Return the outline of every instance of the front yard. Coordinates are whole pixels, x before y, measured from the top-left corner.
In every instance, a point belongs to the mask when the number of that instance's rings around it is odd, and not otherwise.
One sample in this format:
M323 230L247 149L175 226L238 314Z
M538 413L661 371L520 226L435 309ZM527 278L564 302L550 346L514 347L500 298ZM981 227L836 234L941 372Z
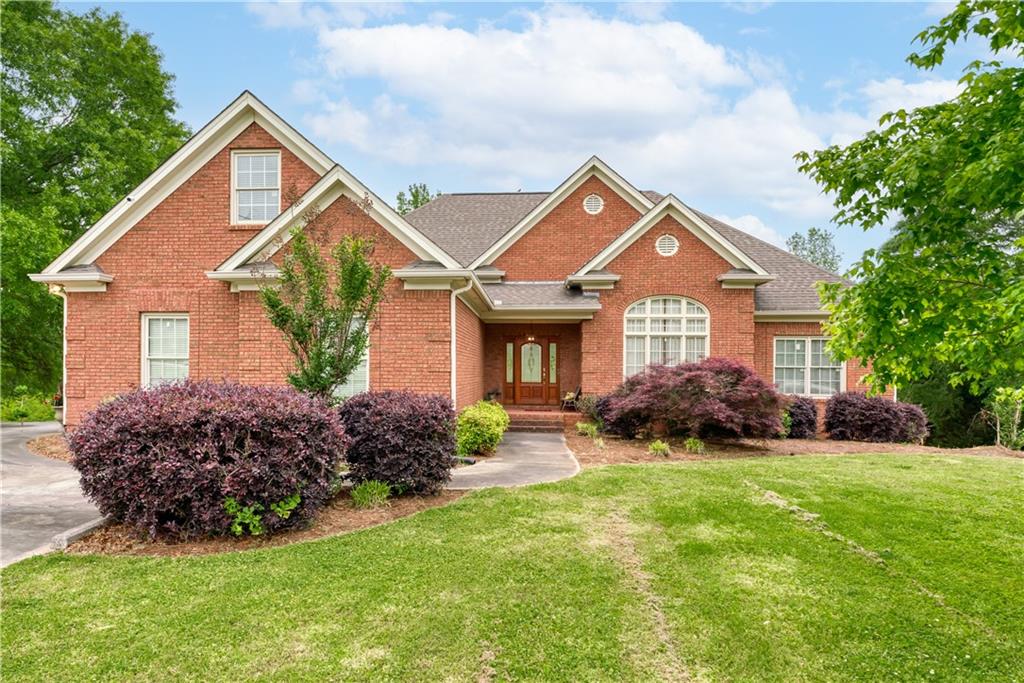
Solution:
M30 559L3 571L3 666L6 680L215 679L589 680L772 679L1020 679L1024 673L1024 461L994 457L917 455L780 457L596 468L568 481L523 489L485 491L387 525L324 540L250 552L187 558L129 558L59 555Z

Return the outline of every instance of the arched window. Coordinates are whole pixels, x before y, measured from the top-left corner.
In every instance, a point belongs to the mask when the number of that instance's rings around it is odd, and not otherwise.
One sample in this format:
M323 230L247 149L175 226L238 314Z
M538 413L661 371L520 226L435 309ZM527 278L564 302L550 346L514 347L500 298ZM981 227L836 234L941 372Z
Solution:
M633 303L626 311L624 327L625 342L624 375L628 377L642 371L649 364L676 365L683 361L694 362L707 357L709 346L709 314L702 305L688 299L677 297L653 297Z

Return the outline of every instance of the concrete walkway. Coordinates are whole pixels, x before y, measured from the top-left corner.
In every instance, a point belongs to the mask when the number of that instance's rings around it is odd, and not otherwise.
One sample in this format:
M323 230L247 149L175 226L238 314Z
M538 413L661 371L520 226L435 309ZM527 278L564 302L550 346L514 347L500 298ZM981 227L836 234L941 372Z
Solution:
M23 427L15 423L3 423L0 427L0 566L5 566L29 556L49 552L52 536L100 518L99 512L85 497L80 490L78 473L66 463L33 455L27 451L25 444L34 437L61 432L62 428L58 422L28 423Z
M494 455L471 466L454 469L449 489L462 490L495 487L508 487L556 481L574 476L580 469L578 462L569 450L562 433L507 432Z

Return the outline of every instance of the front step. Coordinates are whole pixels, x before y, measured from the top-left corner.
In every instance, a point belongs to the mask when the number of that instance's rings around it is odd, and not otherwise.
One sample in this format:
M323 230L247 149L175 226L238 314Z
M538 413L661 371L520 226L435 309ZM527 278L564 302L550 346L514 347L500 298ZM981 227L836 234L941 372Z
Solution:
M527 410L509 411L510 422L508 430L520 432L562 432L564 423L562 413L553 411Z

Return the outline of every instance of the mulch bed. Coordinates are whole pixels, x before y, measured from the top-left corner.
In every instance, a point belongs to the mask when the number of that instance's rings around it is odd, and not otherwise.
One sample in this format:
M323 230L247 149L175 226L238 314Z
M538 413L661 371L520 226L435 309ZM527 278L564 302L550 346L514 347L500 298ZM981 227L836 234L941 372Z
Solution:
M875 443L818 439L738 440L706 443L707 452L702 455L688 453L683 449L683 438L666 438L673 452L667 457L647 453L648 440L627 440L612 436L603 435L604 448L598 448L592 439L576 434L575 429L566 427L565 436L569 448L584 468L616 464L634 464L673 461L685 461L790 455L819 454L837 455L863 453L890 453L992 456L1024 458L1024 452L993 446L982 446L966 449L941 448L909 444Z
M65 552L77 554L89 554L174 557L193 556L267 548L333 536L382 524L455 501L466 493L459 491L445 491L436 496L421 496L407 495L392 499L387 506L370 509L356 509L346 491L342 493L321 511L309 527L283 532L267 537L221 537L182 541L165 540L159 539L152 541L132 528L121 524L108 525L71 544Z
M66 440L64 434L54 434L49 436L38 437L27 442L27 449L32 453L39 456L70 463L71 455L68 449Z

